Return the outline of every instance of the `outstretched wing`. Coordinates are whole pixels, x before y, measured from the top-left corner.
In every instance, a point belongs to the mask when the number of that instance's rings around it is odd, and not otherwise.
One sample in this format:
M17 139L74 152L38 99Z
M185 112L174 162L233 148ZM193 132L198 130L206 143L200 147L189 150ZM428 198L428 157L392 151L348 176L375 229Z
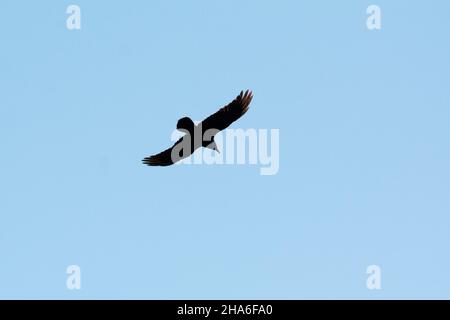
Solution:
M202 130L205 131L211 129L216 129L220 131L228 127L232 123L238 119L246 113L252 100L253 96L251 91L248 90L244 93L243 91L230 103L226 106L222 108L218 111L202 121Z
M172 152L175 146L182 142L183 138L181 138L170 148L159 153L158 154L147 157L142 160L143 163L149 166L168 166L174 164L176 161L181 160L177 158L175 162L172 156ZM186 155L181 157L182 159L190 155Z

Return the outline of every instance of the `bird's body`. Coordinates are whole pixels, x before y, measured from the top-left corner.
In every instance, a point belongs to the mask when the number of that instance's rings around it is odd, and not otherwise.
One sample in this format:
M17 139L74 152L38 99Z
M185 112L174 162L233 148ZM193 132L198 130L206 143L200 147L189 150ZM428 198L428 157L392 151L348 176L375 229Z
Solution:
M218 152L217 146L214 140L214 135L223 130L247 112L250 103L253 97L252 92L247 90L244 94L242 91L238 97L229 104L207 118L197 125L188 117L181 118L177 123L177 129L186 134L181 138L170 148L158 154L145 158L142 163L152 166L169 166L191 155L196 150L201 147L208 148Z

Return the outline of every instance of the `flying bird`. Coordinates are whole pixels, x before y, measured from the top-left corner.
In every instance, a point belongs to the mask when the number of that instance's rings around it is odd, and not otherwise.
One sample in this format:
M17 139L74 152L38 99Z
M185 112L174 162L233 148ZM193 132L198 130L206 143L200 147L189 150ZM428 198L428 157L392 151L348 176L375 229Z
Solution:
M213 137L219 132L225 129L242 116L248 111L253 95L251 91L247 90L244 94L243 90L233 101L205 119L197 125L188 117L181 118L177 123L177 129L185 133L172 147L155 155L143 159L143 163L149 166L169 166L189 156L200 147L204 147L219 152Z

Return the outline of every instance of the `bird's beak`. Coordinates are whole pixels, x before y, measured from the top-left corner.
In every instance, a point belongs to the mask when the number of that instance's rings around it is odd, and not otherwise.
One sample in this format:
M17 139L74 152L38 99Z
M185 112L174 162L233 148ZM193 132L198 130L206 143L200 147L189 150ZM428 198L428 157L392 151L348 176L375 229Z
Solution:
M215 151L218 152L220 155L220 151L216 146Z

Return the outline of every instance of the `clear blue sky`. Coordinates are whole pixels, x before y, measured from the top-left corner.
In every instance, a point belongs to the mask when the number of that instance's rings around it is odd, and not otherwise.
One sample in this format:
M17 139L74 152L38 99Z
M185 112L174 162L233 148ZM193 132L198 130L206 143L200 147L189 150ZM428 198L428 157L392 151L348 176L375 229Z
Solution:
M450 298L450 89L449 1L275 1L56 1L0 1L0 298L211 298ZM235 125L241 128L280 128L280 170L276 176L261 176L256 166L181 166L151 169L140 164L143 157L170 146L170 136L178 119L186 114L199 121L248 87L255 92L250 112ZM372 3L382 7L382 31L369 31L366 27L366 7ZM66 30L66 7L74 3L82 8L82 30ZM78 264L82 271L82 290L73 291L66 289L66 266ZM373 291L366 289L366 268L374 263L382 269L382 290Z

